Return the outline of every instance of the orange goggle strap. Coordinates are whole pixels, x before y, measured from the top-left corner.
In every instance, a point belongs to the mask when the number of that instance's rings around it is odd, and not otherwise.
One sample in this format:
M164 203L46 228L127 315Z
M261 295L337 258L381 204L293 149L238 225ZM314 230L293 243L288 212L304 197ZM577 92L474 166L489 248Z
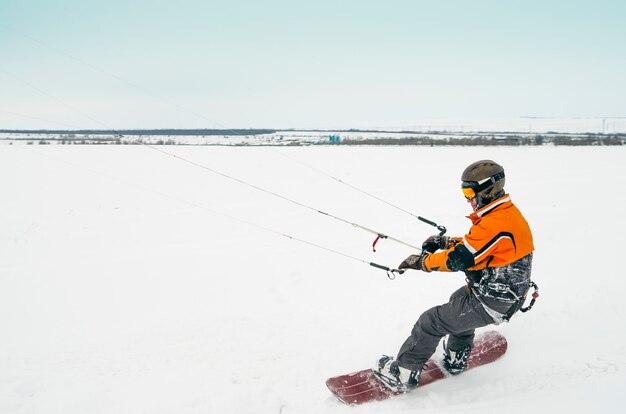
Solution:
M483 180L478 182L470 181L463 181L462 186L462 191L464 195L467 199L471 199L475 198L477 194L493 185L506 177L503 171Z

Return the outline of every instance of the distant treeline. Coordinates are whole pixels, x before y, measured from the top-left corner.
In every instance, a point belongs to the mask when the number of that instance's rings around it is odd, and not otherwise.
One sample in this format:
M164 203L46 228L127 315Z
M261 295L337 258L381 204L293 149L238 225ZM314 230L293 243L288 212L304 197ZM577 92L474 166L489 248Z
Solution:
M310 136L283 140L284 136L275 134L281 130L257 129L235 129L227 130L205 129L186 130L174 129L160 130L124 130L116 131L94 130L69 131L61 130L16 131L0 130L0 133L36 134L40 136L4 137L1 141L23 141L31 145L37 143L42 145L55 143L65 145L80 144L92 144L133 145L151 143L155 145L221 145L210 142L209 136L242 136L250 138L260 134L275 135L264 142L242 140L230 145L237 146L260 145L283 145L296 146L319 145L391 145L436 146L539 146L544 145L567 146L620 146L626 144L626 133L608 134L587 133L583 134L561 134L557 133L535 134L495 133L468 133L451 136L443 136L437 133L415 133L417 136L371 138L367 137L349 138L336 133L328 135ZM206 144L196 142L192 144L176 138L185 136L207 137ZM159 135L158 139L151 138Z
M250 135L273 134L277 130L269 129L144 129L146 130L137 129L135 130L0 130L0 133L42 134L51 134L78 135L131 135L135 136L140 135L165 136L165 135L174 136L209 136L222 135L241 136Z
M626 141L626 134L604 135L591 134L587 135L562 135L508 136L502 137L474 136L442 138L433 138L428 136L399 138L375 138L364 140L344 139L338 145L412 145L435 146L519 146L540 145L549 144L561 146L624 145Z

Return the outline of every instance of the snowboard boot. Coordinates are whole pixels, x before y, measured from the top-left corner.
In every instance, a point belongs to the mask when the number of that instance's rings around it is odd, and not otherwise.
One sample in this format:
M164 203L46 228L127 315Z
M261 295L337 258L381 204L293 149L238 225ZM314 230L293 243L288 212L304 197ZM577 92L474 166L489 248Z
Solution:
M470 344L458 350L452 350L448 348L446 342L444 342L444 352L443 365L446 370L450 373L454 375L458 374L465 370L467 367L470 353L472 348Z
M378 378L390 389L397 392L406 392L418 385L419 381L419 377L421 370L416 371L412 371L398 365L394 358L385 355L379 359L373 371Z

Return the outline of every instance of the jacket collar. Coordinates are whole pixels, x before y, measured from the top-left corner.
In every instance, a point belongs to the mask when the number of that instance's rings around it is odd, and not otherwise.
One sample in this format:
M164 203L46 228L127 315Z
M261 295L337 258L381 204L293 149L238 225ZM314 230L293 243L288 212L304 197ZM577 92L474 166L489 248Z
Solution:
M468 216L467 217L474 223L480 219L480 218L501 206L504 204L511 203L510 194L505 194L505 195L495 200L483 207L477 210Z

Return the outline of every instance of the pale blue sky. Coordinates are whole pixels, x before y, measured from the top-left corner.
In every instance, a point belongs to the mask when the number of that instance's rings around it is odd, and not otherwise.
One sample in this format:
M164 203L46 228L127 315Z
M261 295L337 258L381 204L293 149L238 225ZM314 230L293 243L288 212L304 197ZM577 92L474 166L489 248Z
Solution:
M23 0L0 2L0 128L180 128L364 126L433 118L536 116L563 117L593 117L626 116L626 1L351 1L240 1L117 1Z

